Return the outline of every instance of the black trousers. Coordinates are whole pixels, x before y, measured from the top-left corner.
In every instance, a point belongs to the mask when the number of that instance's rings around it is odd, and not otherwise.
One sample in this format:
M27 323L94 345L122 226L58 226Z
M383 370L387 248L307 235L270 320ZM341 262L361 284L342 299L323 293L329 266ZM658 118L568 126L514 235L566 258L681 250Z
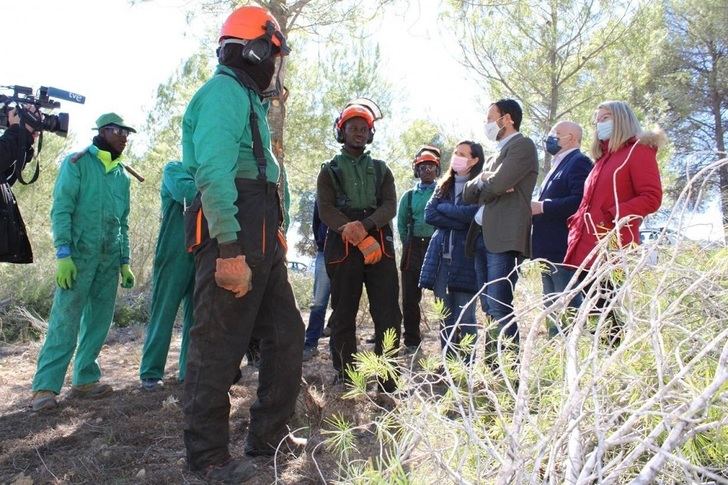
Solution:
M327 269L331 282L331 306L333 311L329 321L332 329L330 344L334 368L344 377L347 366L353 365L353 354L357 353L356 318L363 287L366 287L371 314L375 330L375 353L381 356L384 333L389 329L393 329L396 335L395 348L398 348L402 317L399 306L399 284L395 259L384 255L379 263L364 266L363 255L354 247L345 260L337 263L327 263ZM393 383L387 382L382 385L386 390L390 390Z
M189 466L193 471L228 459L230 402L228 392L235 378L252 336L260 339L261 360L257 398L250 410L250 423L247 441L254 448L274 447L287 432L286 423L293 414L301 380L304 326L288 280L283 251L276 239L279 211L275 188L253 181L235 182L238 187L238 219L243 230L239 232L239 241L254 262L251 291L242 298L235 298L232 293L217 286L214 280L215 265L219 254L216 240L206 237L195 253L196 278L194 297L194 311L195 323L190 332L184 403L185 424L184 436Z
M413 346L419 346L421 342L421 336L420 325L421 319L420 304L422 296L422 291L419 285L420 274L424 259L430 239L429 237L412 237L403 247L403 254L401 262L402 308L404 332L404 345L408 347Z

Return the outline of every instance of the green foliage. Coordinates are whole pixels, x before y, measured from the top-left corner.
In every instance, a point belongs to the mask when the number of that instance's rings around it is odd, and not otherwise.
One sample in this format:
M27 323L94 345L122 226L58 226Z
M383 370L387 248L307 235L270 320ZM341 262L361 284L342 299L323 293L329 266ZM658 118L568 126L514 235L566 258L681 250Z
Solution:
M384 113L388 112L392 97L391 88L381 75L379 47L353 35L339 44L321 50L312 38L298 37L298 55L292 57L287 65L287 84L292 89L287 104L286 129L286 159L288 178L292 195L292 220L297 223L301 237L296 249L303 254L315 254L315 249L311 228L313 199L316 191L316 180L322 163L331 159L341 149L334 139L333 124L338 114L349 100L359 97L367 97L374 100ZM373 152L375 156L379 141L375 141Z
M288 270L288 279L293 291L299 309L304 309L309 308L312 303L312 299L313 277L311 273L301 273Z
M334 415L325 420L326 425L331 426L332 429L322 431L323 435L328 437L326 441L326 445L329 450L336 453L342 458L347 457L352 451L356 451L356 442L354 436L354 429L348 421L342 415Z
M648 78L648 66L659 53L652 46L663 35L655 16L656 6L620 0L593 2L585 0L560 0L544 3L517 0L513 2L480 3L467 1L451 1L446 9L446 19L457 32L465 63L488 91L490 100L511 96L521 102L524 109L524 131L540 139L560 119L571 119L584 125L586 145L592 133L592 115L598 103L607 99L624 99L630 102L644 93L643 88ZM546 160L544 170L550 168Z

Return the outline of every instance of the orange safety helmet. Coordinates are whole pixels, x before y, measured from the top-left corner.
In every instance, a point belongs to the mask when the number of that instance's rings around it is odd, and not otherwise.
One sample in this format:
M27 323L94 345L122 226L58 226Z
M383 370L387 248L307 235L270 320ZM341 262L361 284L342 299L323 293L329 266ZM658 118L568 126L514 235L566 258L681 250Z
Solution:
M269 21L272 25L274 30L271 40L272 44L281 49L285 44L285 39L281 31L279 23L269 11L261 7L255 6L243 6L233 11L224 22L220 32L219 41L227 37L231 37L246 40L253 40L265 36L267 32L267 25Z
M440 158L433 153L428 151L424 151L415 158L414 163L415 166L422 163L433 163L439 167L440 163Z
M372 128L374 123L374 116L370 110L362 106L358 105L352 105L345 108L340 115L337 121L337 128L342 129L345 122L353 118L359 117L364 119L367 123L370 129Z
M422 163L433 163L437 166L436 174L439 178L440 172L440 150L436 147L428 145L423 145L417 153L412 163L413 174L415 178L419 177L417 166Z

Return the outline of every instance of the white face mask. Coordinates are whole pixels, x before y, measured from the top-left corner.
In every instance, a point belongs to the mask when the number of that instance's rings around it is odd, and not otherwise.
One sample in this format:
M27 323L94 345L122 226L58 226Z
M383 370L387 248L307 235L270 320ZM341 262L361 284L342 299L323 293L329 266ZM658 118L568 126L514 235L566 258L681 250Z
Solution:
M497 121L504 117L502 116L496 120L491 122L487 122L485 125L485 132L486 138L492 141L496 141L498 135L502 128L498 126Z
M613 132L613 119L609 119L604 121L596 123L596 130L598 139L603 141L611 139Z

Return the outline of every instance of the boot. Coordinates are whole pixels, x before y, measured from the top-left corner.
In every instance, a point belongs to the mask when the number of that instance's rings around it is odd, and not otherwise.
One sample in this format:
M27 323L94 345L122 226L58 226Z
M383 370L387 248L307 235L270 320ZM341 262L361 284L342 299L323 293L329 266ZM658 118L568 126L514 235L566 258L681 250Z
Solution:
M42 411L46 411L50 410L55 409L58 405L55 394L50 391L41 390L33 393L31 404L32 410L36 412Z
M237 484L242 483L254 477L257 473L257 467L252 463L246 460L231 458L220 464L214 465L210 465L204 469L203 474L205 479L211 483Z
M72 386L70 397L84 399L96 399L104 397L112 393L114 388L107 384L102 384L99 382L94 382L92 383Z

